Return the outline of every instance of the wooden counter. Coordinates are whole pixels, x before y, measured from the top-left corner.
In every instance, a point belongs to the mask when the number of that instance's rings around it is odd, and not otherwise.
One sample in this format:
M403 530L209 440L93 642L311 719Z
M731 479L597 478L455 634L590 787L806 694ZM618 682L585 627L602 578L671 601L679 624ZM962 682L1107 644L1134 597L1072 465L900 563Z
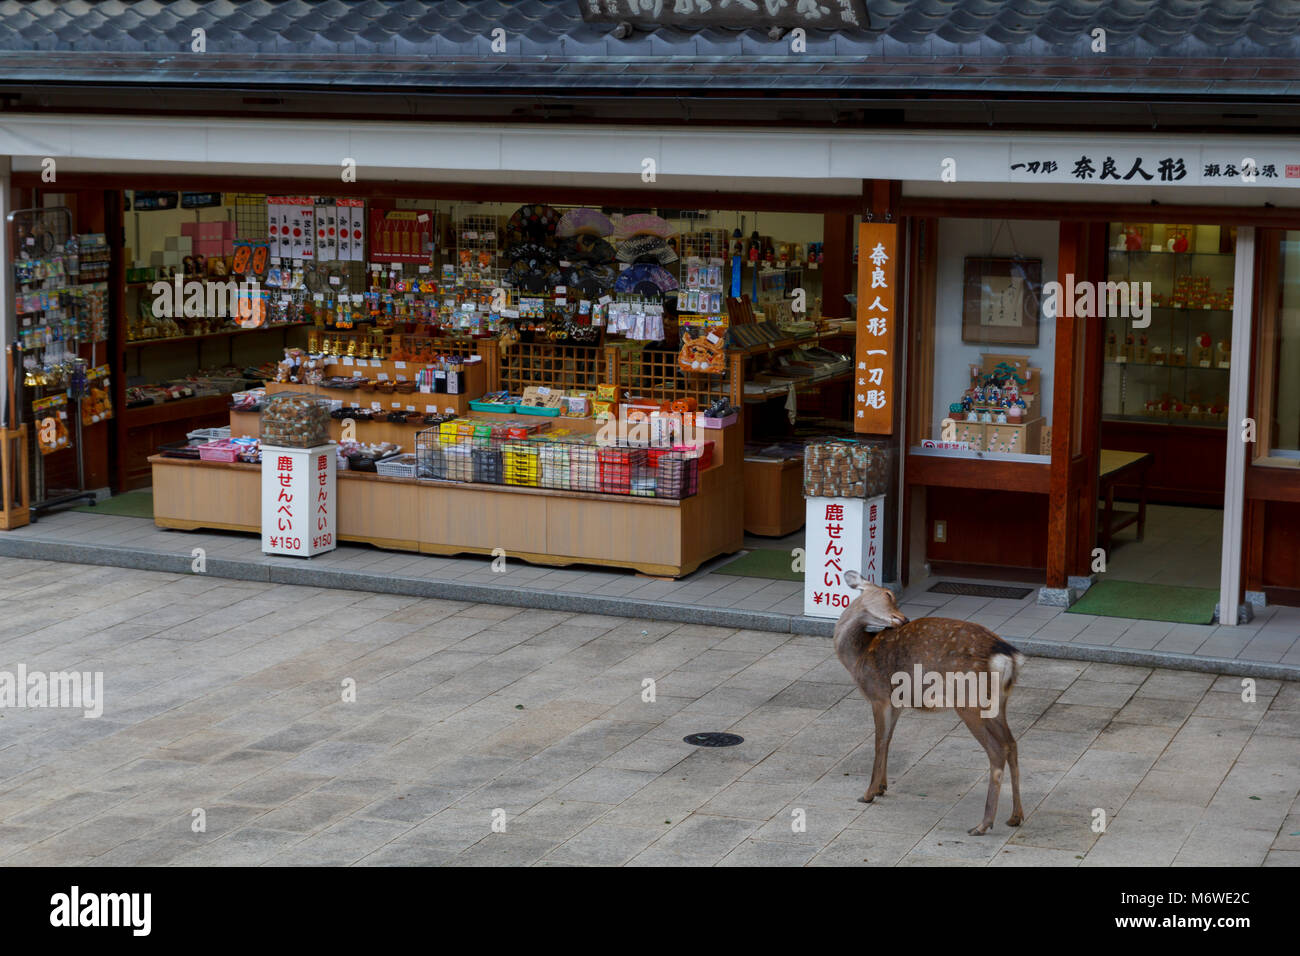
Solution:
M746 533L763 536L784 537L802 528L805 522L805 500L803 494L803 459L789 459L781 461L745 459L744 466L745 498L744 523Z
M632 568L651 575L677 577L690 573L712 558L742 549L744 501L742 447L739 425L720 430L699 429L701 439L715 441L714 464L700 475L700 493L682 500L563 491L540 488L395 478L344 471L339 473L337 534L341 541L368 543L385 548L443 555L463 553L489 554L501 547L509 557L540 564L562 566L581 564ZM189 530L209 528L260 533L260 465L224 464L156 456L152 458L155 523L161 527Z

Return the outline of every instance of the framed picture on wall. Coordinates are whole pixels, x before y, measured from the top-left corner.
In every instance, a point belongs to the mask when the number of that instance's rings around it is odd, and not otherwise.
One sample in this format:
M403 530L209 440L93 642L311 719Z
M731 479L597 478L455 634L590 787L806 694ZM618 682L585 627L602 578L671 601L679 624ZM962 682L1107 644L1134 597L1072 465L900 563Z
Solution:
M999 257L967 257L964 262L962 341L967 343L1037 346L1039 340L1038 321L1042 288L1041 275L1042 259Z

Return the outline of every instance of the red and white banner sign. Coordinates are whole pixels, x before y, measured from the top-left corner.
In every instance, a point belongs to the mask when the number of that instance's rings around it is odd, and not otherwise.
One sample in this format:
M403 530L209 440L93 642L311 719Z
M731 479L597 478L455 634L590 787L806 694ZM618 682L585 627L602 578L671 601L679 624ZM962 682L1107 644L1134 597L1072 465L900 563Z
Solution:
M881 570L883 566L884 495L866 499L809 497L806 501L804 614L811 617L838 618L859 592L845 583L843 574L852 569L874 584L881 584Z
M264 553L308 557L335 549L337 542L336 528L337 508L336 451L331 444L308 449L262 446L262 549Z

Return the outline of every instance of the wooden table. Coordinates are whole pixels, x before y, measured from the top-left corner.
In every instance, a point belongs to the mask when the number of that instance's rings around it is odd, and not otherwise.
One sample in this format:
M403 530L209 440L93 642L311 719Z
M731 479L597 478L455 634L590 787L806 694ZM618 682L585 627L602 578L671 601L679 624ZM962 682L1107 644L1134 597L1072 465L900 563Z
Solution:
M1147 472L1153 462L1153 455L1145 452L1104 450L1100 451L1099 472L1099 493L1104 497L1105 503L1099 515L1098 538L1102 548L1109 554L1114 536L1119 531L1133 524L1137 523L1137 541L1143 541L1147 502ZM1116 522L1114 508L1114 491L1116 484L1135 481L1139 488L1139 506L1136 512L1120 512L1124 516Z

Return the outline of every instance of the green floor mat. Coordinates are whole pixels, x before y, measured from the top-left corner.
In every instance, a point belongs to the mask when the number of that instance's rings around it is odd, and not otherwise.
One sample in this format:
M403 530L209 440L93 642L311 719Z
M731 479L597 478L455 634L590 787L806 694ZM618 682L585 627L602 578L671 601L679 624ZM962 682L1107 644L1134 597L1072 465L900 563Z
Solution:
M80 506L70 510L104 515L136 517L153 519L154 515L154 507L152 490L141 490L116 495L93 506Z
M792 581L803 581L804 573L791 570L794 558L789 551L777 549L755 549L711 572L718 574Z
M1095 584L1069 609L1068 613L1192 624L1212 624L1219 593L1212 589L1162 585L1111 580Z

